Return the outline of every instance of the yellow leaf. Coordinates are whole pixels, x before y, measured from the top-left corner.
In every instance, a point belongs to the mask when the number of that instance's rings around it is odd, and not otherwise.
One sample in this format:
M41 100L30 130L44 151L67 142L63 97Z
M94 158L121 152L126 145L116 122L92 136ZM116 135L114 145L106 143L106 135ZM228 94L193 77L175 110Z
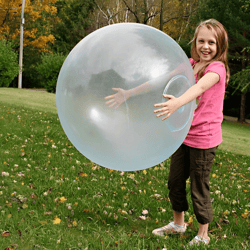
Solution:
M8 216L8 218L12 217L12 214L8 214L7 218Z
M188 223L189 224L193 223L193 218L192 214L189 218Z
M59 200L59 202L63 203L63 202L67 201L67 198L65 197L61 197Z
M82 172L78 174L82 177L86 177L89 176L85 173Z
M54 221L53 219L53 224L60 224L61 220L60 218L55 217Z
M246 213L242 214L243 219L244 218L247 218L248 217L248 213Z

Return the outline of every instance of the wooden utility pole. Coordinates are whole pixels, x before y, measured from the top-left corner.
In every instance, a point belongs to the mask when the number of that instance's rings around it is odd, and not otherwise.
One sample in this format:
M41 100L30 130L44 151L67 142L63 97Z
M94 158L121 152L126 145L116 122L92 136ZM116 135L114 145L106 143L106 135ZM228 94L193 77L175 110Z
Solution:
M23 55L23 33L25 20L24 17L25 1L26 0L22 0L22 8L21 15L20 32L20 45L19 62L19 69L20 67L19 71L18 84L18 88L22 88L22 71Z

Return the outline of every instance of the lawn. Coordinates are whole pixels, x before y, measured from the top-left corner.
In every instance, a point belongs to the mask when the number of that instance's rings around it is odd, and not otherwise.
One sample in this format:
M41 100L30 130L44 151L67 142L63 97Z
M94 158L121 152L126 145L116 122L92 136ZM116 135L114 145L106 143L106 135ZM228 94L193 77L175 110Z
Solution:
M151 230L166 224L173 219L168 194L167 181L170 159L159 165L143 171L129 172L114 171L98 166L81 155L68 140L61 127L56 111L54 94L24 90L0 88L0 174L0 243L1 249L108 249L162 249L165 245L166 249L180 249L190 241L197 233L198 223L194 215L189 194L190 209L185 214L185 218L189 225L187 232L181 237L176 235L171 235L165 238L159 238L152 235ZM211 175L210 182L214 213L214 219L209 228L211 241L208 249L248 249L250 245L250 196L250 153L249 142L250 134L249 126L228 122L223 122L223 132L224 142L218 150ZM188 193L190 193L189 181L187 181Z

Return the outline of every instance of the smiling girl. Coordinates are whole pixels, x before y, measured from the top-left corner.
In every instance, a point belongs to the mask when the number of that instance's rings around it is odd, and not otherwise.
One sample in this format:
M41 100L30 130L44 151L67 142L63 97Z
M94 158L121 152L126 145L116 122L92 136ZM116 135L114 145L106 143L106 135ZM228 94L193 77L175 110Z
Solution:
M153 234L163 236L168 233L184 233L186 229L186 224L184 221L184 211L188 211L188 203L186 197L186 181L190 176L191 184L191 196L195 215L199 223L199 230L197 236L189 243L190 245L203 243L208 244L210 240L208 233L208 229L209 223L213 220L212 205L209 190L209 178L216 150L218 146L222 141L222 137L221 124L223 120L223 102L225 93L225 89L229 80L229 70L227 60L228 38L227 33L222 24L212 18L199 24L196 29L194 37L192 41L191 56L190 62L194 71L196 83L181 96L177 98L170 95L163 95L169 101L154 105L161 108L154 112L159 113L157 117L165 116L162 120L166 119L174 112L184 105L196 99L199 103L195 111L191 127L183 143L177 151L172 155L168 182L169 194L174 215L174 221L163 227L153 230Z

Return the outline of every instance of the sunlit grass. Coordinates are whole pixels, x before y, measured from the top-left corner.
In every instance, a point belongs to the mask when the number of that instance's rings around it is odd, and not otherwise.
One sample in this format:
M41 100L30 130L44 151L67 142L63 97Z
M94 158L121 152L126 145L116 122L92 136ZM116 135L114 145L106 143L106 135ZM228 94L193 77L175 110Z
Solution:
M197 233L198 223L195 218L190 197L189 182L188 187L190 209L185 214L185 220L190 222L190 226L183 237L174 235L166 238L158 238L152 235L152 230L168 223L173 217L168 196L167 181L170 161L168 160L159 165L145 171L129 172L114 171L100 167L83 157L68 140L61 127L56 113L8 104L0 100L0 107L0 243L1 249L11 248L16 249L151 249L162 249L164 245L168 249L179 249L190 241ZM229 152L219 149L216 156L211 175L210 182L214 213L214 219L209 228L211 240L209 249L249 249L250 213L250 159L248 155L242 155Z
M16 107L19 107L31 109L35 110L57 114L55 94L42 91L35 91L31 89L29 90L25 89L9 88L0 88L0 103L8 103L8 105L12 105Z
M232 122L224 121L222 126L223 136L223 142L220 147L222 149L226 151L233 152L239 154L244 154L250 156L250 124L246 125L247 124L241 124L236 122Z

